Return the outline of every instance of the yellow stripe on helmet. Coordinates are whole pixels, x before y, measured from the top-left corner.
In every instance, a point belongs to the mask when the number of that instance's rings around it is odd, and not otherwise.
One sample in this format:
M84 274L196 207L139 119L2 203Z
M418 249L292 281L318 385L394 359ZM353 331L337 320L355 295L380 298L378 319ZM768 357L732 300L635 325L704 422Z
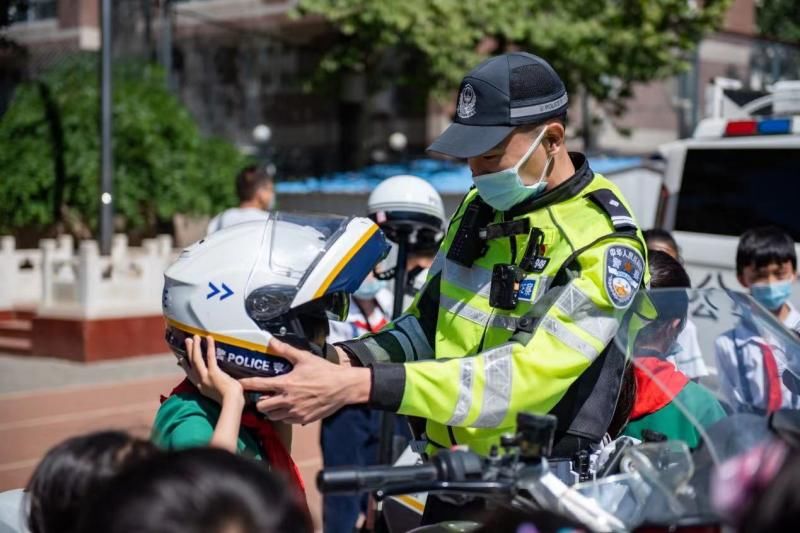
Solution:
M332 283L345 266L352 258L363 246L378 230L378 226L373 224L370 228L346 254L329 274L314 295L314 299L318 298L324 295L327 290Z
M167 324L176 328L184 331L193 335L206 336L210 335L217 341L234 346L270 355L274 355L269 351L267 346L252 342L247 341L197 328L182 323L172 319L166 318Z

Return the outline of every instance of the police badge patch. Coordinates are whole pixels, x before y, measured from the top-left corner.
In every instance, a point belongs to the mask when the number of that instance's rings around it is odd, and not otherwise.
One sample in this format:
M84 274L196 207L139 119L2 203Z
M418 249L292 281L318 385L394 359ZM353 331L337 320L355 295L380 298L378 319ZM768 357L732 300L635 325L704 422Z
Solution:
M614 307L622 309L627 308L640 285L644 274L644 260L638 251L626 246L612 246L606 251L605 260L605 274L604 285L608 296Z
M476 110L477 96L471 84L467 83L462 89L458 99L457 114L461 119L466 119L476 115Z

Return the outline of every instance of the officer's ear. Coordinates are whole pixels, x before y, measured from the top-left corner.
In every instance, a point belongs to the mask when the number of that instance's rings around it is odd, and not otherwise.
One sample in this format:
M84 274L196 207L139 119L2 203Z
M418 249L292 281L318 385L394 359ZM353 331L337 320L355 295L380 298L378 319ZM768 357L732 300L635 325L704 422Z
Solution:
M548 155L554 157L558 154L558 152L564 149L565 135L565 128L563 123L559 120L555 120L548 123L546 132L543 140L543 144Z

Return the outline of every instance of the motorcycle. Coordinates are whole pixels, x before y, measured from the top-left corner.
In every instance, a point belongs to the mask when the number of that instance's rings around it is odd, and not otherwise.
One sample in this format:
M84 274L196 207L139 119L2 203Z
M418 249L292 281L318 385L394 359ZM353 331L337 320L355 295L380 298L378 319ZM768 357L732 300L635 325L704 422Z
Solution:
M527 512L546 509L563 515L593 531L681 531L690 532L721 531L725 518L719 515L712 504L712 475L717 465L774 437L796 445L800 438L800 339L746 294L722 289L659 289L641 292L621 321L614 342L632 361L623 381L623 389L635 382L635 401L627 406L621 397L616 409L626 411L627 424L620 434L569 460L555 460L550 456L557 421L553 416L518 413L516 434L505 435L486 458L461 447L440 451L426 460L408 450L395 466L325 469L316 478L321 492L371 492L382 509L383 527L391 532L476 531L483 521L455 521L419 525L428 493L468 507L479 501L490 513L510 509Z

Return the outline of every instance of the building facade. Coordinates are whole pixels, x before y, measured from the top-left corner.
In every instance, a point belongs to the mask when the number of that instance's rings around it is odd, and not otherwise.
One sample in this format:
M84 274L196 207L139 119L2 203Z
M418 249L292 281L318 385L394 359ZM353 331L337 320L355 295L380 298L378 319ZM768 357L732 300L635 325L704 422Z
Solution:
M426 102L425 96L408 87L390 87L368 97L364 79L357 76L342 79L337 86L311 92L307 90L321 52L336 38L323 21L310 16L300 19L290 16L298 0L114 0L113 42L115 58L144 57L160 60L170 71L170 84L207 134L225 137L249 152L271 157L284 177L316 175L401 156L388 150L387 139L393 131L403 132L408 140L407 154L421 154L428 142L448 126L454 104ZM612 120L591 102L582 106L579 98L573 97L569 131L574 134L583 124L583 109L602 121L592 128L593 151L627 154L650 154L661 144L689 134L704 113L704 84L714 76L734 77L758 89L786 67L773 59L781 54L800 56L800 49L756 39L755 0L733 0L721 31L707 37L700 45L690 71L679 78L638 85L626 116ZM83 50L95 51L99 48L98 0L30 0L31 9L11 14L13 23L1 32L20 49L0 48L0 114L5 109L18 82L35 76L72 53ZM267 144L253 136L254 127L266 124L271 134ZM631 136L620 135L618 126L630 130Z

